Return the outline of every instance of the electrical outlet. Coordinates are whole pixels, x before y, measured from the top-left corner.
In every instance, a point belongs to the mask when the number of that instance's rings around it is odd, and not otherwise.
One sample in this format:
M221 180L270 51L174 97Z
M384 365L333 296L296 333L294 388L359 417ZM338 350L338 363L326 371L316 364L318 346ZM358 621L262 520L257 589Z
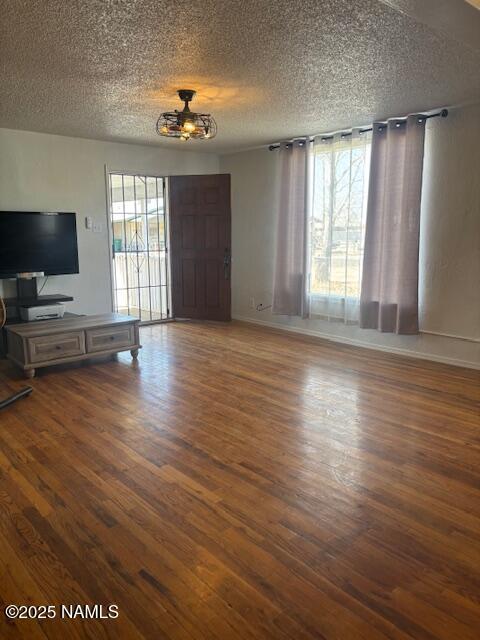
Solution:
M101 222L94 222L93 225L93 232L96 233L101 233L103 230L103 226Z
M255 299L256 298L252 297L250 299L250 307L251 309L255 309Z

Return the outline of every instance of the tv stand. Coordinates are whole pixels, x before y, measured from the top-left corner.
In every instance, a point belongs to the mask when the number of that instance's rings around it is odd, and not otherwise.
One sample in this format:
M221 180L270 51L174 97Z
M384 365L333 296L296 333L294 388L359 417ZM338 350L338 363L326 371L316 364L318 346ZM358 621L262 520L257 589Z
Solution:
M27 378L34 377L36 369L48 366L87 360L97 356L111 355L123 351L129 351L135 360L141 347L139 340L139 318L111 313L109 314L77 317L9 325L5 327L7 338L7 357L22 369Z
M4 299L5 306L8 308L22 306L42 306L57 303L63 303L70 302L75 299L71 296L60 294L48 294L27 298L8 298Z

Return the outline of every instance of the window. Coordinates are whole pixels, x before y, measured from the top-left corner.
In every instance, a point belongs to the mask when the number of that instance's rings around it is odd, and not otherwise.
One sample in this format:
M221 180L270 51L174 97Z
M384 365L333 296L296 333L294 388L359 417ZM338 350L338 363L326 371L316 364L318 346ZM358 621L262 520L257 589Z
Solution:
M338 136L315 143L313 175L313 199L310 223L309 281L310 310L312 314L354 322L357 318L361 284L371 144L369 134L354 132L351 136L345 137Z

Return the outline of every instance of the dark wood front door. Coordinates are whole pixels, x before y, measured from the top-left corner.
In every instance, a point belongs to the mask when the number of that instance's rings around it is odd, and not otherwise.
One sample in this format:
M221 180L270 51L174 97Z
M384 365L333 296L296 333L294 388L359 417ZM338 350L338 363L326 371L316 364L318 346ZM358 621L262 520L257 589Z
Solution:
M231 240L230 175L176 176L169 178L169 201L170 219L172 286L172 298L173 312L176 317L218 320L231 320L231 293L230 276Z

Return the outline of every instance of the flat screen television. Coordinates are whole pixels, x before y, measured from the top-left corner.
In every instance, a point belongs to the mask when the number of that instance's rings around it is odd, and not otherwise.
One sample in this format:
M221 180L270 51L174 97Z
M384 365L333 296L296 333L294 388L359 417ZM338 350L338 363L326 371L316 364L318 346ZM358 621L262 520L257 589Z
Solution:
M79 272L76 225L76 214L69 212L18 212L0 211L0 279L13 278L20 274L28 272L42 272L46 275L75 274Z

